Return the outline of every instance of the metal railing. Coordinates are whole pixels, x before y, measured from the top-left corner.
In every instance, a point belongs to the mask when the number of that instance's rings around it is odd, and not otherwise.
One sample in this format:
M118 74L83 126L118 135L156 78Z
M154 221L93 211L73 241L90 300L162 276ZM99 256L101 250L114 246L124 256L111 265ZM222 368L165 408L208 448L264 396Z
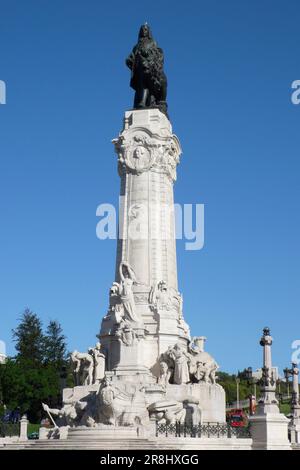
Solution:
M203 437L208 438L233 438L231 437L240 438L251 438L249 425L242 427L233 427L226 423L211 423L199 424L195 426L187 425L178 423L172 424L161 424L158 422L156 422L156 437L160 436L171 437L186 437L199 438Z
M18 423L6 423L0 422L0 437L8 437L19 436L20 434L20 424Z

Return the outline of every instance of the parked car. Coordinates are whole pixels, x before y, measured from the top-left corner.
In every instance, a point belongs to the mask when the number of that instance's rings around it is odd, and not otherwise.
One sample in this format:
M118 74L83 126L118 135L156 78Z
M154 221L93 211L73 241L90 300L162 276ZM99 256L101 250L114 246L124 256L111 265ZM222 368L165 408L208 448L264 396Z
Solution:
M227 422L233 427L243 427L247 426L248 419L246 414L243 409L233 409L227 413Z

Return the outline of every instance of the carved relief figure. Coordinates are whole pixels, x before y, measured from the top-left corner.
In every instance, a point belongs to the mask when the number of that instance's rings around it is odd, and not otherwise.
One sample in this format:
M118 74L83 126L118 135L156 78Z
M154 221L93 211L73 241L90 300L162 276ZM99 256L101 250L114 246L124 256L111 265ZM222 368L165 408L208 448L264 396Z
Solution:
M121 341L127 346L132 346L135 342L137 340L137 336L133 329L131 328L130 323L126 320L122 320L119 327L116 332L116 336L118 336Z
M150 293L150 303L154 305L158 309L164 309L168 310L171 308L171 304L170 293L169 293L167 285L165 281L159 281L158 284L153 287Z
M135 169L138 173L148 168L149 166L150 160L149 151L144 146L138 145L135 149L133 153L133 165Z
M143 424L147 422L148 416L146 409L144 393L143 395L138 389L130 393L115 386L108 377L105 377L102 382L96 398L96 419L98 423L118 426L132 426L138 422Z
M157 283L157 284L153 286L150 292L149 300L152 305L158 309L163 310L168 310L175 309L179 314L178 318L182 318L182 297L179 292L172 288L168 287L167 283L163 279Z

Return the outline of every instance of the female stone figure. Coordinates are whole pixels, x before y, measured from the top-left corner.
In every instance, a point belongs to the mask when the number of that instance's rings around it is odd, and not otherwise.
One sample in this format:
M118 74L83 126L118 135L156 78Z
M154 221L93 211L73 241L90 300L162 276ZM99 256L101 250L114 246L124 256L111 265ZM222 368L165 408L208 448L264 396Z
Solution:
M168 384L171 376L172 371L169 368L167 363L163 361L161 362L160 363L160 375L158 379L158 384L164 386L165 388Z
M139 316L136 311L133 290L133 284L136 283L136 280L134 272L130 266L127 262L121 262L120 265L120 270L119 268L121 282L120 287L120 291L121 301L123 305L125 318L133 322L140 322L141 320Z
M89 353L93 356L94 360L93 382L94 383L99 383L103 378L105 374L105 356L101 351L101 346L100 342L97 342L95 348L90 348Z
M190 359L189 354L183 349L179 343L177 343L169 353L174 362L174 377L173 379L175 384L185 384L190 382L189 371L189 366L188 366Z

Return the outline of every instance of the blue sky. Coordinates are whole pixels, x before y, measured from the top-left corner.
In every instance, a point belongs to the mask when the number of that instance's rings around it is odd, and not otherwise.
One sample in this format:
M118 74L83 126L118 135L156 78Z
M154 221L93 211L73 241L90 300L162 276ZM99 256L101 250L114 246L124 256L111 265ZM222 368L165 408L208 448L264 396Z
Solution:
M133 94L124 60L136 42L139 25L147 20L156 39L165 52L165 67L169 82L168 97L170 119L184 149L175 190L176 203L205 203L205 247L200 251L184 251L184 242L178 241L179 286L184 295L184 312L193 334L208 336L207 347L224 370L231 371L261 364L261 349L258 343L262 328L268 324L275 339L273 352L274 362L282 368L290 363L292 341L300 338L300 288L299 141L300 107L291 104L291 82L300 78L299 45L300 33L297 1L251 0L161 1L144 2L140 1L52 0L0 0L0 78L7 84L7 105L0 105L0 190L1 220L0 243L0 339L6 342L9 355L14 353L11 332L26 305L37 313L46 325L51 318L61 321L70 348L84 349L93 344L108 303L108 290L114 278L116 241L101 241L96 238L96 208L102 202L117 203L119 190L116 160L111 142L121 128L124 111L132 106Z

